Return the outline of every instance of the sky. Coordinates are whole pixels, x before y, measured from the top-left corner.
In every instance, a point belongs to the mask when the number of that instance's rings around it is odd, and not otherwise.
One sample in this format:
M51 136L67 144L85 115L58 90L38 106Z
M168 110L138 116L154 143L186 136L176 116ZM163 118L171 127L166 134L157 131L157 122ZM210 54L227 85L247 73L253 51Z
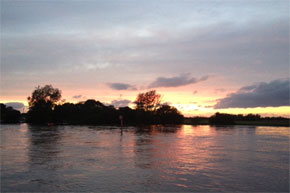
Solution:
M1 0L1 61L0 102L20 109L27 105L27 98L38 85L43 86L49 84L62 91L62 98L69 102L75 103L89 99L94 99L115 107L126 106L134 107L133 102L138 94L155 89L162 97L162 101L176 107L186 116L209 116L218 112L239 114L258 113L264 116L290 116L289 91L289 0L175 0L141 1L126 0L122 1L104 0L62 0L58 1L52 0Z

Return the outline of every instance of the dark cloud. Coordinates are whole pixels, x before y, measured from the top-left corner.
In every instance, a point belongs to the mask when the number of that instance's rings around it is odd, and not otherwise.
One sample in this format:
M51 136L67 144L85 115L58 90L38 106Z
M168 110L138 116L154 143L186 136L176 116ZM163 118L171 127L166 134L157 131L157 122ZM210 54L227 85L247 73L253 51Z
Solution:
M242 108L265 107L270 107L289 106L289 79L278 79L267 83L263 82L258 84L243 87L236 92L228 95L226 98L220 99L214 107L215 109L226 108Z
M115 107L124 107L128 106L131 102L130 100L125 99L123 100L114 100L111 102L111 106L112 105Z
M137 88L133 85L122 83L108 83L109 87L115 90L137 90Z
M197 83L198 82L207 80L209 76L204 76L198 79L199 78L192 77L191 78L190 73L183 73L185 74L181 74L178 76L168 78L166 77L159 77L147 87L149 88L166 87L177 87L186 85L191 84Z
M71 98L75 99L79 99L82 98L82 95L76 95Z
M208 79L209 77L209 75L207 75L202 77L198 80L200 81L204 81Z
M17 110L21 110L20 111L26 106L22 103L16 102L8 102L10 103L6 103L4 104L8 107L11 107Z
M198 91L196 90L194 91L193 92L194 95L197 94Z
M251 86L246 86L239 89L239 91L250 91L256 88L257 85L249 85Z

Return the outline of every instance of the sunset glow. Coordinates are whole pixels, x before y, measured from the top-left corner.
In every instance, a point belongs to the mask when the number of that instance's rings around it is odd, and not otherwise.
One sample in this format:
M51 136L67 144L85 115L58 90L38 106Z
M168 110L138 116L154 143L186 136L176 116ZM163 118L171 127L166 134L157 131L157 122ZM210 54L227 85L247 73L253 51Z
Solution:
M67 102L77 103L89 99L95 99L107 105L134 107L134 101L139 93L155 89L162 97L162 101L175 107L186 116L210 116L216 112L239 114L260 114L264 116L279 116L290 117L289 94L289 1L173 1L169 3L165 1L150 2L132 1L121 2L107 1L62 1L58 2L42 1L9 1L3 0L1 4L2 29L1 34L1 103L9 104L22 111L27 111L28 107L27 98L38 85L43 86L48 84L62 91L62 98Z

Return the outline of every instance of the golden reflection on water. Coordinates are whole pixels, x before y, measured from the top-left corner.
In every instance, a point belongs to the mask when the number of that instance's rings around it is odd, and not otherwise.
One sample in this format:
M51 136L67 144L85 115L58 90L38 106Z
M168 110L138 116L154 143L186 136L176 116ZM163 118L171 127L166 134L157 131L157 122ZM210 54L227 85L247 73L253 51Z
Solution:
M197 126L187 125L183 125L181 131L180 129L179 135L185 135L196 136L200 136L215 135L215 131L212 127L208 126Z
M9 133L1 131L1 165L14 166L16 165L24 171L28 170L28 165L27 165L29 158L28 154L30 142L27 124L23 124L19 125L8 125ZM11 140L11 137L13 137L13 140Z
M290 127L264 127L260 126L262 127L257 127L256 134L259 135L263 135L278 136L289 137L290 139Z
M208 168L215 167L213 162L208 161L212 158L211 148L216 146L216 142L213 138L215 135L216 130L209 126L197 126L183 125L181 130L178 133L179 139L176 143L176 147L178 150L178 155L176 155L175 160L176 165L175 166L178 170L177 174L188 174Z

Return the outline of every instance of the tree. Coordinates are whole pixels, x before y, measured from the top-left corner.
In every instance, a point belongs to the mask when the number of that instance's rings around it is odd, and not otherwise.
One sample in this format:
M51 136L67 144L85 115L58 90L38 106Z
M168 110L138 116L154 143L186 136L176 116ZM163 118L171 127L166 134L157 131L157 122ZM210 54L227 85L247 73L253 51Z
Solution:
M161 107L157 109L157 114L159 117L159 122L166 124L167 123L182 123L184 119L183 115L174 107L170 106L165 104L166 105L161 105Z
M211 116L209 119L210 124L219 125L230 125L235 124L235 115L228 114L222 113L217 112L217 113L214 114L216 115Z
M51 87L53 86L51 85L46 85L43 87L39 87L41 86L36 87L34 91L32 92L32 96L30 96L26 99L28 99L29 107L33 107L34 106L38 103L41 102L50 103L53 105L60 100L61 96L61 92L59 89Z
M156 110L160 105L161 99L161 95L156 93L156 91L154 90L152 90L145 93L141 93L139 94L134 102L136 104L136 108L137 110L152 111L156 111Z
M60 100L61 96L61 92L58 88L54 88L50 85L45 85L44 87L40 87L40 86L36 87L31 96L28 97L29 109L27 116L28 122L35 123L45 123L52 122L53 113L53 109L58 101Z
M174 107L170 106L166 104L162 105L161 106L157 111L158 114L180 114L180 112Z
M21 114L20 111L16 110L11 107L5 107L7 106L1 103L0 105L1 111L0 117L1 123L19 123Z

